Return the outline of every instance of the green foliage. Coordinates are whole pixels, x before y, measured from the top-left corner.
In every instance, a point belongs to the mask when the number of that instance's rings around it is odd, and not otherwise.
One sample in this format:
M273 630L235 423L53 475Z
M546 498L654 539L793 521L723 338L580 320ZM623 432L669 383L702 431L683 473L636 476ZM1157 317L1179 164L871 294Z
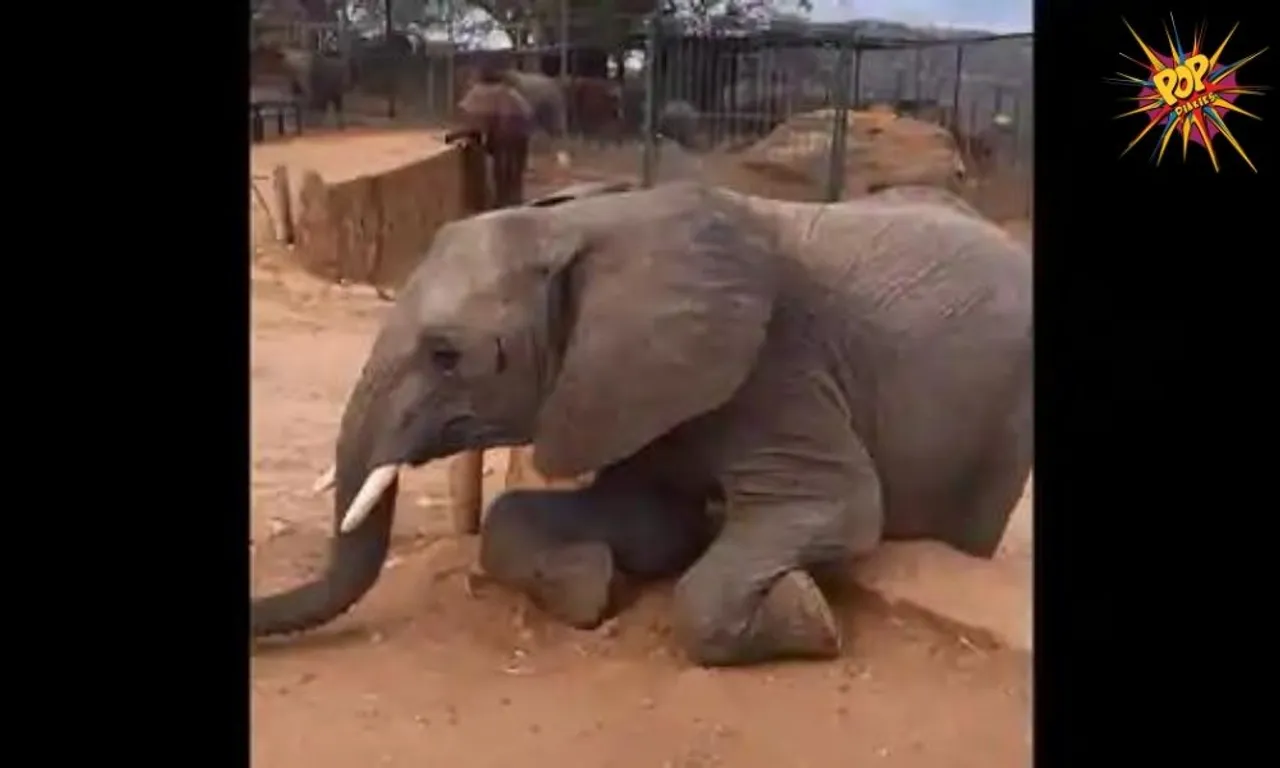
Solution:
M811 0L391 0L392 28L403 30L414 28L443 27L458 28L477 9L487 14L506 32L516 46L556 43L561 35L563 12L568 14L568 33L571 41L608 46L635 29L659 4L664 14L680 19L691 26L748 27L779 16L802 17L811 9ZM385 18L385 0L348 0L348 18L363 28L381 28ZM321 3L326 0L308 0Z

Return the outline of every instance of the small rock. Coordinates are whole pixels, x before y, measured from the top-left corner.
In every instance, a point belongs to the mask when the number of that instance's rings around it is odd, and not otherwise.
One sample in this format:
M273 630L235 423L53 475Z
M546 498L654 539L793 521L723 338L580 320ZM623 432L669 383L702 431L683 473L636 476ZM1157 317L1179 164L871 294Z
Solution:
M530 724L529 729L530 733L534 734L538 734L542 731L538 724Z
M289 521L278 517L270 517L267 522L268 530L268 539L283 536L291 532L294 528L293 524Z
M876 750L876 756L881 758L885 758L889 756L890 750L886 747L881 747Z
M595 631L598 636L606 638L616 638L620 632L620 625L618 617L615 616L602 623Z
M656 705L653 699L647 697L642 699L640 703L641 708L646 709L651 709Z

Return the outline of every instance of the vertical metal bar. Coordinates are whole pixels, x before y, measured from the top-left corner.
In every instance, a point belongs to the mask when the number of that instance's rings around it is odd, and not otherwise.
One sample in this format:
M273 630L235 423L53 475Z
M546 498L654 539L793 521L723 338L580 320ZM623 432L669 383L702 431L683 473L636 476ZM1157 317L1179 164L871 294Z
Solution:
M390 58L391 49L391 42L393 29L392 14L393 0L384 0L384 38L381 55ZM396 79L393 75L389 77L388 88L388 118L394 119L396 115ZM393 68L388 63L384 63L385 71L392 72Z
M641 183L645 188L653 185L655 168L657 119L656 115L657 61L660 37L659 26L662 21L659 11L649 15L645 49L645 85L643 127L643 139L641 163Z
M862 108L861 99L861 81L862 59L863 49L859 47L855 47L853 51L853 79L851 105L854 110Z
M452 0L446 0L446 33L448 42L447 57L445 64L446 77L443 90L445 95L444 116L447 120L453 117L455 104L460 94L456 93L456 52L455 11Z
M849 81L852 41L841 41L837 58L835 91L833 102L833 120L826 187L824 199L828 202L836 202L843 196L849 98Z
M959 110L961 86L963 66L963 58L964 48L963 44L957 44L956 48L955 71L955 81L953 93L953 102L951 126L953 132L958 131L960 123Z
M919 109L923 100L922 90L923 92L923 46L916 46L914 53L915 81L913 97L917 103L917 109Z
M558 43L559 51L559 79L561 91L564 97L565 119L565 131L566 135L562 137L562 141L569 141L570 127L580 125L581 115L577 114L577 104L570 91L569 80L569 46L570 24L570 0L560 0L559 5Z
M1022 165L1021 149L1022 125L1020 118L1020 106L1021 102L1015 93L1011 107L1010 122L1010 130L1012 138L1011 147L1013 161L1018 167Z
M562 84L567 84L569 73L569 48L570 22L570 0L560 0L559 21L559 65Z

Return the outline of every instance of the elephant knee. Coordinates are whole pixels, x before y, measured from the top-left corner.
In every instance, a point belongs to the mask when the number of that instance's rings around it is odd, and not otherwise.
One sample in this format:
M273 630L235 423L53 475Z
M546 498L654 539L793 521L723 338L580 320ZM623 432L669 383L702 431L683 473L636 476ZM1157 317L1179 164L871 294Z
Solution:
M485 531L493 529L506 529L524 524L528 511L538 506L538 501L531 497L534 492L519 490L503 492L491 502L484 516L483 527Z
M716 574L706 563L700 562L679 580L675 589L673 627L676 640L690 661L701 666L727 666L742 662L742 646L759 599L752 600L741 592L741 586L733 582L727 574Z
M736 559L709 560L704 558L681 579L676 588L674 625L675 637L690 660L701 666L743 665L785 658L831 658L839 653L840 635L834 616L825 597L811 576L801 569L776 564L778 568L766 567L752 574L729 568Z
M541 511L548 501L538 497L545 492L516 490L503 493L491 503L484 517L480 534L480 565L487 573L499 579L518 580L531 573L538 553L550 544L548 532L541 529Z

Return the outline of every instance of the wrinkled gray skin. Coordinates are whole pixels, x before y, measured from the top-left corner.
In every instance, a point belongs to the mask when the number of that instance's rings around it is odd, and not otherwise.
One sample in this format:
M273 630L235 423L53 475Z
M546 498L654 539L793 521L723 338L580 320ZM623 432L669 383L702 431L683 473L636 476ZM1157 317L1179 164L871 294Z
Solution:
M958 212L981 218L982 214L960 196L946 189L925 185L898 185L874 190L865 200L883 203L932 203L947 206Z
M1032 290L1030 254L992 225L939 204L864 200L822 206L766 200L683 182L640 191L606 192L554 204L488 213L445 226L402 292L376 341L343 416L336 455L335 518L339 521L371 469L391 462L417 465L467 449L534 442L536 467L550 477L597 471L596 492L632 501L595 510L606 518L619 508L638 515L678 498L697 516L708 499L724 498L723 525L675 587L675 635L693 661L706 665L741 664L788 657L828 657L839 651L836 627L808 572L871 551L884 539L935 537L976 556L992 556L1032 465ZM328 621L354 604L375 583L386 556L394 507L394 485L359 528L335 537L326 576L290 592L253 601L251 621L254 636L302 630ZM577 599L598 600L613 572L608 541L570 541L523 531L511 538L529 542L529 556L499 555L511 582L571 620ZM550 563L553 582L572 572L568 597L520 583L517 565Z
M659 134L668 138L686 148L691 149L696 147L697 138L700 121L700 115L697 109L687 101L676 100L665 103L660 111L657 127Z
M345 59L320 55L312 51L295 49L284 50L285 64L289 71L295 93L302 97L307 107L324 115L332 105L339 127L343 122L343 97L350 88L352 79L350 65Z

